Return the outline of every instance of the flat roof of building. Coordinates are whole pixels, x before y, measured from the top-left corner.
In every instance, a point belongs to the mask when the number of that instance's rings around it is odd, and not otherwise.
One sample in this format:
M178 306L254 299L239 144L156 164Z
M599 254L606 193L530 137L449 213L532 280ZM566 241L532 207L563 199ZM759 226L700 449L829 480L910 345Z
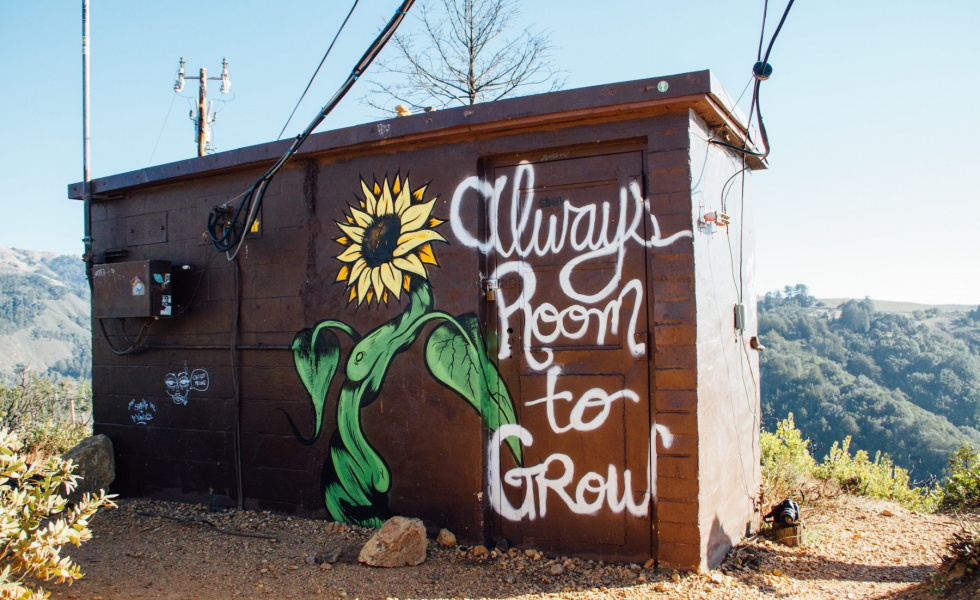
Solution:
M532 130L661 114L690 108L711 127L727 132L731 144L738 144L746 139L748 128L745 117L709 70L695 72L565 90L426 112L317 133L309 137L296 155L361 154L379 149L463 140L495 135L521 129ZM271 164L288 150L293 140L286 139L150 167L91 180L92 198L104 200L139 187L169 183ZM68 198L83 199L82 183L68 185ZM766 168L766 164L756 156L747 155L747 165L752 169Z

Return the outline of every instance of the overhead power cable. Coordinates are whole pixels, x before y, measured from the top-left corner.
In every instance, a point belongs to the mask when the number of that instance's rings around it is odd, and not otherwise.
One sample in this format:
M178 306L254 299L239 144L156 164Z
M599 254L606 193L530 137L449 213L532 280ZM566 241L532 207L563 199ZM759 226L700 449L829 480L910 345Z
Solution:
M783 26L791 8L796 0L789 0L777 26L771 38L762 60L756 63L753 68L753 73L756 79L753 95L753 109L755 112L764 149L761 160L765 160L771 151L767 132L761 110L760 95L760 91L761 83L769 77L772 71L771 66L767 63L775 42Z
M341 33L344 29L346 25L358 4L359 0L355 0L350 10L340 26L333 39L329 45L324 55L305 88L289 116L280 133L277 137L277 140L281 138L289 124L300 104L309 90L315 78L325 62ZM760 42L760 52L761 50L761 40Z
M248 233L255 221L266 189L273 178L284 165L291 159L316 128L346 95L370 65L393 35L415 0L403 0L401 5L352 70L349 76L302 133L296 137L290 147L245 193L237 208L233 209L227 205L216 207L208 217L207 230L213 246L219 251L225 252L228 260L234 260L240 251Z
M754 82L747 123L749 126L755 117L760 132L763 151L748 150L748 146L752 143L751 133L747 131L745 142L740 146L713 139L709 143L735 150L745 155L757 156L764 162L771 152L767 131L761 111L760 93L761 83L769 78L772 72L768 60L775 42L793 5L795 0L789 0L775 30L763 55L762 50L765 34L765 28L768 9L768 0L765 0L762 25L757 55L757 61L754 65L752 71Z

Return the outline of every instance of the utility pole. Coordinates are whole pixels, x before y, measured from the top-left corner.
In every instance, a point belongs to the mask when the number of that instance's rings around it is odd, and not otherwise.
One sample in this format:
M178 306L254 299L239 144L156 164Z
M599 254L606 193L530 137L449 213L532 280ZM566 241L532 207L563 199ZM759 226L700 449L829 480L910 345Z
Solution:
M210 124L208 121L209 112L207 104L207 68L200 68L199 83L199 88L197 130L198 156L204 156L206 149L206 143L209 137L209 130Z
M202 67L199 71L199 92L196 115L194 110L190 111L189 117L195 124L195 137L198 148L198 156L204 156L210 148L211 128L216 116L213 112L213 101L207 101L207 83L208 79L222 82L220 90L223 95L229 92L231 83L228 73L228 66L227 59L222 60L222 73L220 77L207 78L207 69ZM185 59L181 57L177 80L174 86L174 91L179 93L183 88L185 76Z
M83 176L82 193L84 205L84 236L82 240L84 245L84 259L86 263L86 275L90 286L92 281L92 272L91 267L93 259L92 255L91 218L90 148L90 77L89 73L90 59L89 36L90 32L89 21L89 0L82 0L82 61L83 79L82 83L83 91Z

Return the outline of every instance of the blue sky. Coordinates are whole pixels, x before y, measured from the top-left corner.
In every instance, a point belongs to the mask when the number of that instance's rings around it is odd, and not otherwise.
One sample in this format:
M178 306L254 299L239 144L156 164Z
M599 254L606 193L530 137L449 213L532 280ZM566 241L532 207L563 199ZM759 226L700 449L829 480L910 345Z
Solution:
M816 295L978 305L980 301L980 238L974 233L980 176L974 142L980 135L980 123L970 105L980 92L978 72L980 5L971 1L797 1L771 55L774 75L762 88L762 106L772 143L771 168L754 176L757 231L756 279L759 292L805 282ZM219 151L275 140L350 3L298 0L275 3L239 0L140 2L92 0L92 173L98 177L191 157L195 151L188 99L173 96L173 78L180 55L186 58L188 75L203 66L216 76L223 56L229 60L233 91L221 105L213 139ZM0 99L0 246L80 254L83 216L80 203L66 199L66 185L82 179L80 2L0 0L0 53L5 63ZM566 89L710 68L736 97L748 81L761 27L762 0L636 1L525 0L520 24L548 31L556 48L555 60L568 74ZM329 97L399 2L395 0L363 0L285 135L297 134ZM358 101L365 89L356 87L320 130L375 120L379 115ZM770 5L770 33L785 4L777 1ZM189 83L182 94L192 97L197 86Z

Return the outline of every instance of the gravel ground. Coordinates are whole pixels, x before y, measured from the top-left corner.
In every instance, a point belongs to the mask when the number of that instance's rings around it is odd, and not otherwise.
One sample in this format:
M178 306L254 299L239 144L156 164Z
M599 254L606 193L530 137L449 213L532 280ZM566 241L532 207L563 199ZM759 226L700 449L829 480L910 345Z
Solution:
M959 526L952 517L914 513L892 504L840 496L804 510L804 546L792 549L757 537L737 547L717 571L689 573L542 555L533 551L486 552L469 547L441 548L431 541L427 561L416 568L378 569L357 564L356 557L371 530L262 512L214 512L200 506L142 500L122 500L118 509L101 512L92 523L95 539L68 552L82 567L87 576L71 586L47 585L54 598L96 600L123 598L219 599L243 597L300 598L320 595L329 598L553 598L774 599L933 599L925 581L937 565L945 540ZM957 590L952 599L980 598L980 586L974 585ZM336 564L324 562L325 555L340 548L342 552Z

